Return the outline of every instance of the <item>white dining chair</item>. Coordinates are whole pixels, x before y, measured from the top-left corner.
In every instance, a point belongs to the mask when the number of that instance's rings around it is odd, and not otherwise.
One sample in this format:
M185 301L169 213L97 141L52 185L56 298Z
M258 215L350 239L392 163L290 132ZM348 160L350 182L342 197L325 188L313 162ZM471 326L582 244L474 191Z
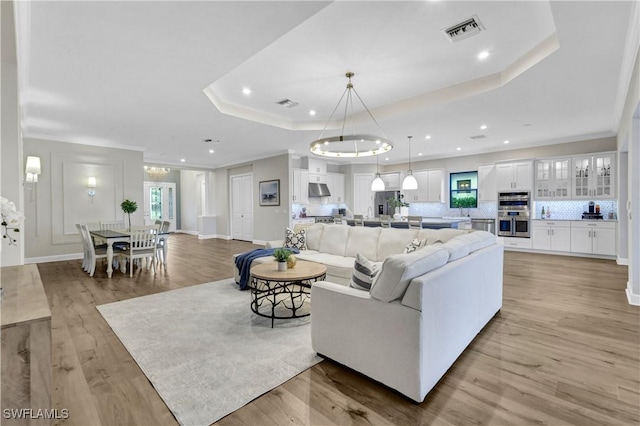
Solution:
M83 264L83 269L87 272L93 277L94 276L97 260L97 259L102 258L107 258L107 249L104 247L95 247L87 225L79 225L79 229L80 229L83 240L83 244L85 248L86 258Z
M354 225L357 226L364 226L364 216L360 214L356 214L355 216L354 214Z
M421 216L409 216L407 217L408 221L409 229L422 229L422 223L423 217Z
M103 230L127 230L123 221L101 221L100 224L100 229Z
M381 227L386 228L390 228L391 226L391 217L390 215L386 215L382 214L379 216Z
M145 259L146 269L149 270L149 259L154 272L156 272L157 258L156 260L157 250L158 227L154 225L152 226L137 227L130 232L130 242L127 248L118 250L123 262L123 267L126 260L128 260L130 277L133 277L134 260ZM140 264L139 269L142 269L142 264Z
M156 257L158 262L162 265L165 271L167 267L167 260L164 255L167 236L161 234L167 234L169 230L171 223L168 221L162 221L160 225L158 238L157 249Z

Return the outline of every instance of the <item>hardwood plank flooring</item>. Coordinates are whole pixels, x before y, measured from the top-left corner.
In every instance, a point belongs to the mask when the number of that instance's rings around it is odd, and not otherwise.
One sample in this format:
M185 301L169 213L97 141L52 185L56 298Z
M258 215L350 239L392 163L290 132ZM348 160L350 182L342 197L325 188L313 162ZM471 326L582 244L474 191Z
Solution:
M625 294L627 268L606 260L512 252L505 252L503 308L468 347L423 403L417 404L353 371L329 361L320 363L219 421L219 425L346 424L407 425L412 424L456 425L465 424L510 425L546 424L605 425L640 425L640 308L628 305ZM171 236L168 271L134 273L133 279L116 270L112 279L107 279L104 266L100 263L93 279L81 270L81 260L38 264L52 314L53 408L68 408L71 416L59 423L73 425L175 425L176 421L143 373L94 307L98 305L232 277L233 268L231 255L257 247L244 241L200 240L185 233Z

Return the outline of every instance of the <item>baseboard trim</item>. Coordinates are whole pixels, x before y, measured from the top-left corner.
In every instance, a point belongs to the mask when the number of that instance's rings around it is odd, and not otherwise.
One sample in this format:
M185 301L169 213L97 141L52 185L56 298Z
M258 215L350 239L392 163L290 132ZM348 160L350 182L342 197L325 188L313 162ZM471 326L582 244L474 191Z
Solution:
M266 245L266 241L262 240L253 240L252 242L253 244L265 246Z
M625 291L627 296L628 302L630 304L636 306L640 306L640 294L634 294L632 291L630 282L627 282L627 287Z
M197 231L183 230L177 230L174 232L178 233L182 233L192 235L198 236L199 235Z
M616 260L616 263L619 265L623 266L627 266L629 265L629 261L628 258L622 258L618 257Z
M49 256L25 258L25 264L33 264L54 262L72 260L83 259L84 256L83 253L74 253L70 254Z
M217 234L207 235L198 234L198 239L213 239L217 238Z

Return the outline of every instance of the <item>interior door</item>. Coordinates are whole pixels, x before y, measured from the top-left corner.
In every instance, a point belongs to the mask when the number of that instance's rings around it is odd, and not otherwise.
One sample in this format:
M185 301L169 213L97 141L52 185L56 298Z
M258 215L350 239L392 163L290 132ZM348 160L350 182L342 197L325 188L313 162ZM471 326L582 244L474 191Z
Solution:
M253 179L251 174L246 175L231 176L231 235L233 239L248 241L253 241Z

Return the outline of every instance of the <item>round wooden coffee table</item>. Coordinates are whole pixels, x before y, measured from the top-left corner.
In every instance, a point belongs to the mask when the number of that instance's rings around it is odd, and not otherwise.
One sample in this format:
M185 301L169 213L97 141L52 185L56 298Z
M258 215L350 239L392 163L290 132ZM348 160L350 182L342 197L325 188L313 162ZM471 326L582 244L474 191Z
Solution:
M275 319L288 319L309 316L310 313L300 313L299 311L303 304L310 296L310 289L313 282L320 281L326 277L326 267L318 263L299 260L294 268L283 271L277 271L277 262L261 264L251 268L251 291L252 295L251 310L258 315L271 319L271 325L273 329ZM260 311L263 304L267 309ZM279 308L277 314L275 308Z

